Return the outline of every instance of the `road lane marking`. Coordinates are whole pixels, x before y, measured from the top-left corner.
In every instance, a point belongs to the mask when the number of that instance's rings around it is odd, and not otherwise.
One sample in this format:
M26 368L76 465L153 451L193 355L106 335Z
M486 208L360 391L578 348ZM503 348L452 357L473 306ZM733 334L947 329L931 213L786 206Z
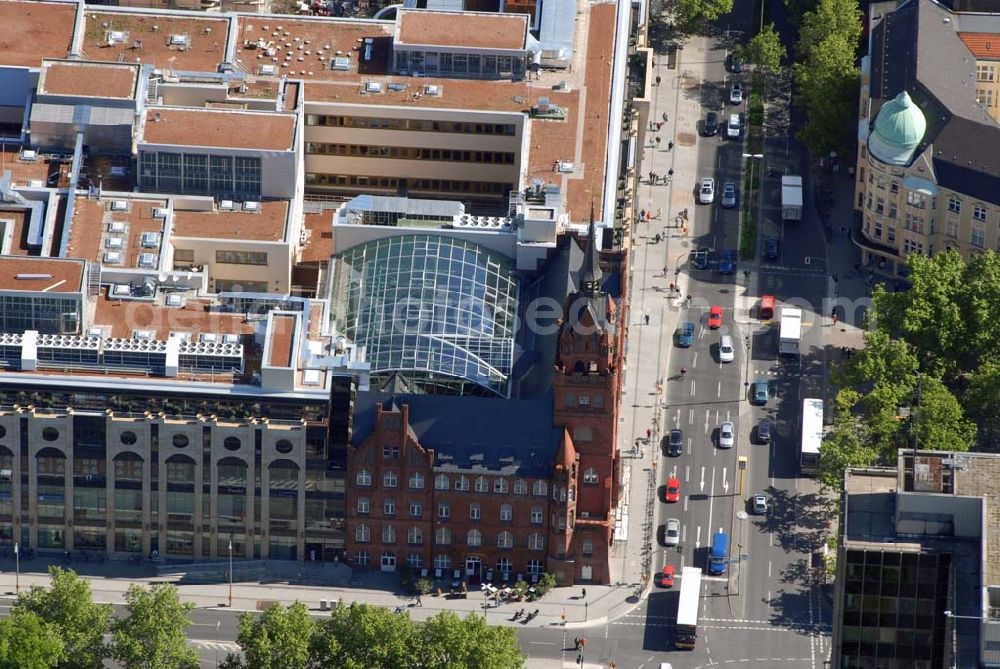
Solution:
M684 479L686 483L690 481L690 465L686 465L685 468L685 475Z
M696 529L696 549L701 547L700 546L701 526L699 525Z
M691 382L691 387L690 394L693 398L696 394L696 383L694 379L692 379Z
M686 514L688 510L688 505L689 497L687 494L684 498L684 502L683 509Z
M715 479L716 470L713 466L712 472L709 501L710 499L709 513L707 526L710 528L712 523L712 518L714 505L714 501Z
M693 408L689 409L689 416L688 421L689 425L693 425L695 420L695 411ZM678 411L678 421L679 419L679 409Z
M686 543L686 525L683 525L681 529L682 531L681 537L681 541L682 543Z
M692 438L689 437L687 443L687 454L690 455L692 451Z
M696 368L698 359L699 354L696 352L694 356L692 364L692 368Z
M721 387L722 385L720 380L718 383L717 393L717 397L721 397Z
M703 492L705 484L705 466L701 466L701 471L700 490Z
M772 563L769 559L768 566L768 578L771 579L772 575ZM770 600L770 595L769 598Z

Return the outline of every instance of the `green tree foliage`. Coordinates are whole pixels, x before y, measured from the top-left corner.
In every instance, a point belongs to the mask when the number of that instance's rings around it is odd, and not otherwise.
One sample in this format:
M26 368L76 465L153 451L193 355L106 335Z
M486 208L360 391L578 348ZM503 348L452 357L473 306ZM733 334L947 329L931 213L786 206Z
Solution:
M714 21L724 14L731 12L733 8L733 0L678 0L676 4L677 17L682 25L691 27L706 21Z
M759 68L766 71L773 72L779 69L781 61L785 56L786 52L773 23L769 23L757 34L752 38L743 50L745 59Z
M89 582L73 572L53 565L48 571L52 581L51 587L34 586L28 591L21 594L14 606L15 610L29 611L56 629L66 651L58 666L69 669L97 669L104 666L104 660L110 652L103 638L110 628L112 609L111 605L94 603Z
M480 669L520 669L524 662L518 644L516 632L511 627L489 626L483 617L472 615L461 618L451 612L445 611L427 620L422 627L424 653L421 666L427 669L463 669L467 667L476 667Z
M116 621L112 626L113 644L113 657L127 669L196 669L199 665L197 651L186 645L186 629L190 624L190 612L195 606L190 603L182 603L174 586L164 583L158 583L146 588L136 585L131 585L125 596L130 616Z
M288 667L307 667L312 640L317 624L302 603L297 602L287 607L277 603L271 606L259 617L248 613L240 614L237 642L242 649L243 657L230 654L222 665L223 669L284 669Z
M1000 442L1000 361L985 361L981 366L970 373L967 378L968 386L963 399L968 415L978 422L979 434L981 440L986 443L995 443Z
M833 428L826 436L820 448L818 479L827 491L838 491L842 489L844 472L847 467L867 467L879 463L881 455L879 449L871 444L863 427L863 423L848 413L838 414ZM852 392L844 389L840 394Z
M842 155L850 155L855 145L860 72L856 65L856 53L862 28L857 0L819 0L816 6L802 16L797 52L798 60L793 69L798 93L798 103L807 112L807 120L798 137L814 156L824 156L835 150Z
M13 607L9 616L0 620L0 669L48 669L52 667L60 666L60 662L66 657L64 645L58 628L54 625L46 622L38 615L21 607Z
M353 603L336 607L329 619L321 623L321 633L314 638L313 659L318 666L346 669L365 669L401 667L419 667L422 656L422 645L416 629L408 614L397 614L386 609L366 604Z
M919 384L919 402L915 412L911 417L919 445L937 450L958 451L968 451L974 442L976 435L976 425L966 418L962 407L955 395L951 393L941 380L930 376L923 376Z

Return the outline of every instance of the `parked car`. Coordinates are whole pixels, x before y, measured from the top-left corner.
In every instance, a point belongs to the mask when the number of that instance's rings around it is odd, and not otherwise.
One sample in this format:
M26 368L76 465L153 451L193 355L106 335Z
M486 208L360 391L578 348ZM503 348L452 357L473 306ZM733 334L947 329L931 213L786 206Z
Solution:
M732 448L734 444L734 424L730 421L722 422L719 428L719 448Z
M670 477L667 482L664 494L664 500L668 503L675 503L679 501L681 492L681 485L679 480L675 477Z
M720 256L719 267L719 273L724 274L734 274L736 271L736 250L723 250Z
M678 341L678 346L686 348L691 346L694 344L695 332L695 325L691 322L684 322L679 330Z
M669 435L664 436L661 445L664 452L668 455L674 457L681 456L683 449L683 430L676 428L670 431Z
M756 515L767 515L769 512L769 505L767 496L763 494L756 494L752 496L751 505L751 510Z
M765 237L764 250L764 259L769 260L778 260L780 255L780 239L772 236Z
M758 404L766 404L770 398L770 381L765 377L758 377L754 385L754 401Z
M731 104L736 105L742 104L743 100L743 90L741 82L737 81L733 81L729 96L729 100Z
M677 546L680 542L680 521L675 518L667 519L664 529L664 545L669 546Z
M735 208L737 205L736 184L733 182L726 182L723 187L722 198L721 203L724 208Z
M703 125L703 136L713 136L717 134L719 129L719 123L718 114L715 112L708 112Z
M770 443L773 428L771 420L765 419L758 424L757 433L757 440L759 443L766 444Z
M660 587L668 588L674 586L675 568L673 565L665 565L658 578L658 583Z
M704 178L700 181L699 190L699 203L704 204L710 204L714 202L715 190L715 178Z
M696 251L692 252L692 260L693 264L696 269L706 269L709 264L710 249L707 247L699 247Z
M731 57L730 62L730 68L733 73L742 73L744 68L742 60L738 55L734 53Z
M741 134L741 121L740 114L736 113L730 114L730 115L726 130L726 136L731 139L738 139Z
M711 329L717 329L722 326L723 316L723 308L718 305L712 305L710 309L708 320L708 327Z
M720 340L719 349L719 361L725 363L729 363L734 361L735 353L733 340L730 335L723 335Z

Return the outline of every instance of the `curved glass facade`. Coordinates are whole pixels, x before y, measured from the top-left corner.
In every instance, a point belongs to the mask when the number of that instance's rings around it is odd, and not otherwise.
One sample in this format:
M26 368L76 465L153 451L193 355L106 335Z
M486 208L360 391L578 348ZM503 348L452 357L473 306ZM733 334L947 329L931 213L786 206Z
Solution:
M519 283L509 258L468 241L435 235L414 234L388 237L357 245L335 258L331 300L337 330L365 348L374 381L398 370L430 392L476 393L480 389L507 397L513 360L514 332Z

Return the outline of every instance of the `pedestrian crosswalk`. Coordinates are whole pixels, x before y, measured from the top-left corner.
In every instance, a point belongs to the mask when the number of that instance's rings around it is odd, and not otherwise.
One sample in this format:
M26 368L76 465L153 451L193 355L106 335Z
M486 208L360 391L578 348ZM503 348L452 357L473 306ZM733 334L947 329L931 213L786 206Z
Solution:
M236 652L240 651L240 647L237 643L228 641L220 641L197 639L188 639L188 643L200 649L204 649L210 651L214 650L219 652L220 655L225 653Z

